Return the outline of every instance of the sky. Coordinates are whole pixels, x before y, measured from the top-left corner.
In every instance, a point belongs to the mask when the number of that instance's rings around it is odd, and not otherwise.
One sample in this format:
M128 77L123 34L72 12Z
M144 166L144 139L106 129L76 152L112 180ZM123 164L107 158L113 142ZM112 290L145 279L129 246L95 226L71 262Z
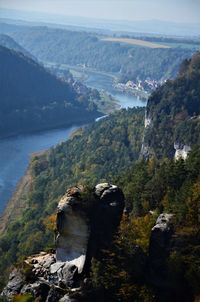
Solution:
M51 14L60 14L70 16L78 16L102 19L115 20L149 20L156 19L168 21L179 22L200 23L200 0L0 0L0 8L15 9L29 11L43 12Z

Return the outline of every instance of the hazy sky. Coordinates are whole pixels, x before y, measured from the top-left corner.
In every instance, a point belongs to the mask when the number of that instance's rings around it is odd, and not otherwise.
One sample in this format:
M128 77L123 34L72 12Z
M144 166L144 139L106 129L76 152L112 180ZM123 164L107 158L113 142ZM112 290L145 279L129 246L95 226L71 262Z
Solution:
M180 22L200 22L200 0L0 0L0 8L7 8L42 12L66 15L110 19L133 20L143 20L156 19Z

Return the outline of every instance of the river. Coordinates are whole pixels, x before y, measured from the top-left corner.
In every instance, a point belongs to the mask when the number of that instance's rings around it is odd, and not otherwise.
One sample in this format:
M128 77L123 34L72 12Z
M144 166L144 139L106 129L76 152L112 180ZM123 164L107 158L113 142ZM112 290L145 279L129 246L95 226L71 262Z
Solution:
M146 101L140 99L139 97L131 95L126 94L122 92L117 91L112 85L113 79L111 76L107 76L100 74L93 72L95 73L89 72L91 73L86 73L86 79L84 82L88 87L95 88L99 90L104 90L110 94L116 99L119 100L120 104L123 108L126 108L131 107L129 108L140 106L138 107L144 106L146 105Z
M59 143L68 139L70 135L76 128L75 126L64 129L59 129L47 131L43 131L39 133L26 135L20 135L18 136L0 140L0 214L2 213L17 184L20 179L24 174L27 168L28 164L30 158L32 153L40 151L45 150ZM136 97L126 95L122 93L116 91L112 86L112 79L111 77L94 73L89 73L85 81L85 84L93 88L104 90L113 95L120 103L123 108L141 106L145 106L145 102Z

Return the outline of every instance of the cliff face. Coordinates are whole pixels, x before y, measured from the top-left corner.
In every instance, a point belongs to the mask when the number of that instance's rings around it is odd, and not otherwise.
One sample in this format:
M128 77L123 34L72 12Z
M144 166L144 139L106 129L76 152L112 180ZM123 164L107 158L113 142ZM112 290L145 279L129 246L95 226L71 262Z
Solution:
M41 252L40 254L29 257L24 261L20 268L14 270L11 274L7 285L2 292L2 296L9 301L17 294L25 295L30 294L33 300L37 298L41 301L58 301L63 297L62 301L70 301L70 291L80 291L83 281L89 272L91 259L93 257L98 257L98 253L101 249L110 245L114 234L120 221L124 206L124 196L121 190L116 186L104 183L96 186L90 200L85 194L83 187L74 187L69 189L60 201L58 205L56 221L56 239L55 241L56 249L54 253L49 253Z
M200 121L199 117L200 113L200 56L198 52L189 60L185 60L180 68L180 72L176 79L172 81L168 81L154 92L153 92L148 101L145 117L145 133L141 153L144 158L155 156L159 158L167 157L176 159L181 158L186 159L187 155L193 145L200 145Z
M66 262L71 265L75 265L78 269L78 273L82 273L86 257L88 243L90 231L90 227L89 222L85 213L81 208L79 197L81 193L82 188L77 188L68 189L66 194L60 201L58 205L57 222L56 250L56 262Z
M174 147L175 151L175 155L174 156L175 160L177 160L181 158L185 160L187 158L188 154L191 150L191 147L187 145L176 144L175 142Z

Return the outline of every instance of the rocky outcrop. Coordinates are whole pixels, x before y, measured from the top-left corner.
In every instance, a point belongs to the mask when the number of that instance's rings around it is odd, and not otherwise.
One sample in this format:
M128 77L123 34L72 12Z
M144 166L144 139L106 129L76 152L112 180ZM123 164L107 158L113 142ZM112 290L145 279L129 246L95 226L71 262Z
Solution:
M142 144L139 158L142 159L148 159L150 157L151 151L150 147L148 146L149 145L143 142Z
M145 111L145 119L144 123L145 129L151 125L152 121L151 117L149 116L148 115L146 109Z
M58 205L57 222L56 250L56 262L66 262L69 266L73 266L77 267L79 274L82 273L86 257L88 242L90 233L90 229L89 220L85 212L82 208L82 199L80 198L83 188L79 187L75 187L68 190L66 194L60 201Z
M13 296L13 295L18 294L21 290L25 281L25 279L20 271L16 269L14 269L11 274L10 274L8 283L2 294L2 296L7 298L7 300L11 300Z
M191 147L190 146L178 143L174 143L175 154L174 157L175 160L181 159L186 160L187 157L189 152L191 151Z
M173 214L164 213L159 216L154 227L152 229L150 240L149 252L148 269L147 278L149 285L153 287L155 294L157 302L180 301L190 302L195 300L191 291L191 287L185 282L184 275L183 262L179 261L179 255L184 254L186 247L188 243L187 236L185 238L184 234L180 234L175 227L175 218Z
M155 155L153 150L150 145L148 140L146 139L146 135L150 129L152 125L152 119L149 114L148 116L147 110L145 110L144 131L142 142L139 158L141 159L145 159L145 160L151 157L154 157Z
M167 263L168 259L172 246L172 238L174 231L173 218L172 214L163 213L158 216L155 226L152 229L150 238L149 253L149 277L150 283L159 288L162 288L166 286L167 278Z
M55 244L56 248L54 253L48 253L42 252L26 259L20 268L14 270L11 274L7 285L1 294L7 302L11 300L15 294L31 294L34 302L38 297L39 301L75 301L70 298L70 293L80 291L89 272L91 257L97 257L100 250L110 245L112 241L113 236L116 231L120 221L124 206L124 196L122 191L116 186L106 183L96 185L93 191L88 194L82 186L70 188L61 199L58 205L57 212L57 226Z
M169 278L170 274L167 273L169 272L168 263L169 257L173 247L173 236L174 232L173 215L165 213L159 216L154 227L152 229L150 239L149 251L148 280L150 284L154 288L156 293L157 301L167 302L168 301L174 301L175 293L170 283L171 281ZM181 301L178 298L177 301Z
M124 208L124 197L123 193L117 186L106 183L101 183L103 184L98 184L95 188L96 203L92 210L90 217L91 226L90 247L88 256L89 258L93 257L97 257L100 249L100 247L107 248L112 240L113 235L116 229L120 222L122 213Z
M171 214L163 213L165 214L160 214L157 220L155 225L152 229L150 240L149 252L149 256L152 263L157 262L165 258L168 254L168 253L170 246L170 240L172 236L173 232L173 225L172 221L173 215Z

